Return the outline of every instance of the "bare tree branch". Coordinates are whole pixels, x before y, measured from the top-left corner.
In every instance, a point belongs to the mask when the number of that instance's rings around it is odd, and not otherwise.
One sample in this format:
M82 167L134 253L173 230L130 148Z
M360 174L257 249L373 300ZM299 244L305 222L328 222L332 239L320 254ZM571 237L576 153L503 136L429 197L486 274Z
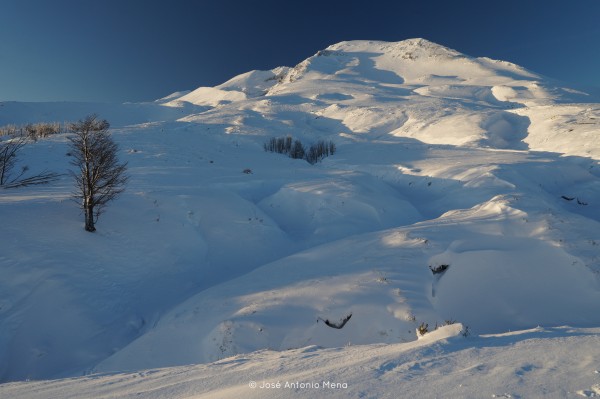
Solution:
M17 175L12 174L18 158L18 152L27 144L27 137L23 135L17 135L0 142L0 188L14 188L35 185L46 184L56 180L60 177L60 174L47 171L28 177L23 177L29 170L28 166L23 166Z
M0 186L3 186L8 183L14 182L17 178L23 174L23 172L16 178L11 177L13 169L17 160L17 153L26 143L26 137L22 136L15 136L7 140L0 142Z
M9 183L2 185L2 188L13 188L29 186L34 185L38 185L47 184L55 181L60 178L61 174L56 173L52 172L45 171L36 175L21 179L14 182Z
M339 322L332 322L328 319L323 319L320 317L317 318L317 324L319 320L323 321L326 325L332 328L338 329L342 329L350 319L352 317L352 313L351 313L346 316L346 317L342 319L341 318Z

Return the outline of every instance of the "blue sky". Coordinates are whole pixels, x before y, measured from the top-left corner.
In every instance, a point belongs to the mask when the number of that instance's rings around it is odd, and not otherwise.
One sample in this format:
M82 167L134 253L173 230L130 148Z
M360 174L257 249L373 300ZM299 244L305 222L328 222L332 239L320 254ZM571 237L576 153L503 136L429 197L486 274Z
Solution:
M154 100L175 91L219 84L238 74L255 69L270 69L281 65L292 66L329 45L340 41L359 39L396 41L416 37L422 37L472 56L486 56L513 62L539 73L577 85L600 87L600 0L557 1L553 0L403 1L358 1L208 0L202 1L180 0L0 0L0 101L137 101Z

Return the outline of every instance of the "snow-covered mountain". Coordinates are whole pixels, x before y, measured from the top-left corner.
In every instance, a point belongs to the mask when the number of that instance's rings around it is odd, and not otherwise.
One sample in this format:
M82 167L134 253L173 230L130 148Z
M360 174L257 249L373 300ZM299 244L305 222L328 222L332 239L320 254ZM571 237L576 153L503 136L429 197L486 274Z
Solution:
M127 191L100 217L97 234L85 233L76 205L70 201L71 183L67 176L51 185L0 191L0 213L4 223L0 235L0 375L2 381L47 378L211 362L231 356L266 349L306 356L305 346L337 348L347 345L411 345L417 326L455 320L470 328L471 336L544 326L599 327L600 169L600 104L590 96L508 62L468 56L420 38L398 42L352 41L335 44L292 67L248 72L213 88L199 88L143 104L0 103L0 126L42 121L73 121L95 111L110 121L131 175ZM307 144L321 139L334 141L338 151L315 165L262 150L266 140L288 134ZM21 160L33 169L50 169L63 174L68 168L66 135L57 135L26 146ZM330 328L318 320L336 321L353 314L343 329ZM336 358L335 350L317 350L322 359ZM598 339L597 330L592 330L584 345ZM478 338L468 342L479 348L488 341ZM250 363L262 361L260 353L249 356ZM16 386L26 398L28 384Z

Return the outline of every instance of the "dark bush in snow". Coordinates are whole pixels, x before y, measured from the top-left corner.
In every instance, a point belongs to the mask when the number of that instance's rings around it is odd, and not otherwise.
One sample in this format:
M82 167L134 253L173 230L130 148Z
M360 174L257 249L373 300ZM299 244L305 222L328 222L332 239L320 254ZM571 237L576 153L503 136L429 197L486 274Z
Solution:
M311 145L306 153L305 158L309 163L314 164L320 161L324 158L335 153L336 149L335 144L330 141L319 140L317 143Z
M290 157L294 159L304 159L306 152L304 147L300 141L301 140L295 140L292 146L290 154Z
M305 147L300 140L294 140L290 135L285 137L273 138L263 145L265 151L287 154L290 158L297 159L303 159L312 164L319 162L324 158L335 153L336 149L335 144L331 141L320 140L313 144L307 149Z
M264 147L265 151L280 153L285 154L289 154L292 146L292 136L285 136L287 137L271 138L266 144L265 142Z
M428 325L428 324L423 322L418 326L417 331L420 336L423 336L429 332Z

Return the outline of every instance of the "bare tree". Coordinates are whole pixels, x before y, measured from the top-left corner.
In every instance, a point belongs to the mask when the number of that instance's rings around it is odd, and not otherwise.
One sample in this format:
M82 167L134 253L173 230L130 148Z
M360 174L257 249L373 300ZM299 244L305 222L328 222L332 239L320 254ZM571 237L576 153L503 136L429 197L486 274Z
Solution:
M126 174L127 163L119 163L117 158L118 146L112 139L108 131L109 123L105 120L100 120L96 114L88 116L84 119L70 125L70 130L75 134L69 139L73 158L70 163L77 168L76 172L71 171L76 184L76 190L73 198L80 203L85 215L85 230L91 232L95 231L95 223L107 203L116 198L125 188L128 178Z
M18 158L18 152L27 144L27 137L22 135L15 135L0 142L0 187L5 188L11 188L42 184L48 183L57 179L61 175L48 171L44 171L33 176L23 177L30 169L26 166L22 166L18 174L13 174Z

